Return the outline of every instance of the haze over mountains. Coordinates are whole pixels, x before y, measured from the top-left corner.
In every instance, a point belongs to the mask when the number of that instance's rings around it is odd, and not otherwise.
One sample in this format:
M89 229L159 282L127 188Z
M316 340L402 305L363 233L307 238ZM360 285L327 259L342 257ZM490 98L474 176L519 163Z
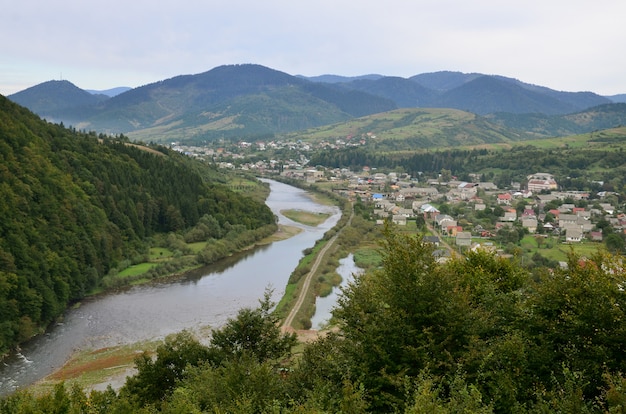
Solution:
M85 91L66 81L49 81L9 96L11 100L30 109L47 120L71 125L76 128L106 133L124 133L132 138L155 137L159 140L207 140L236 137L246 139L255 139L332 124L400 108L454 108L478 114L502 126L528 130L538 135L547 136L563 133L578 133L592 127L609 128L624 124L626 120L626 105L616 105L624 96L604 97L592 92L562 92L500 76L474 73L440 72L421 74L408 78L393 77L373 74L354 77L327 75L310 78L295 76L259 65L247 64L220 66L200 74L179 76L129 90ZM592 113L601 112L605 123L587 122L588 127L576 122L564 123L562 117L596 108Z

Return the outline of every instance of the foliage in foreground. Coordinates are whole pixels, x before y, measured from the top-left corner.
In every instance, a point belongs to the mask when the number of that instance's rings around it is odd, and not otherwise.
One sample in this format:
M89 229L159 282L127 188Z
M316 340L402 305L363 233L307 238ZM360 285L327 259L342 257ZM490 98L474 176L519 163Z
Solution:
M442 265L433 260L431 248L418 237L397 234L387 229L382 246L383 267L359 278L346 288L335 312L341 329L306 346L299 358L284 359L294 337L281 335L267 298L257 310L243 310L221 330L214 332L212 345L202 346L185 332L163 343L154 359L143 356L136 362L140 372L117 393L111 389L86 395L82 390L59 388L49 395L37 399L21 392L0 402L0 412L125 412L332 413L390 412L409 413L602 413L623 413L626 409L626 356L623 351L626 325L626 280L621 257L598 256L585 260L571 256L568 269L555 269L533 277L517 264L485 252L473 252Z

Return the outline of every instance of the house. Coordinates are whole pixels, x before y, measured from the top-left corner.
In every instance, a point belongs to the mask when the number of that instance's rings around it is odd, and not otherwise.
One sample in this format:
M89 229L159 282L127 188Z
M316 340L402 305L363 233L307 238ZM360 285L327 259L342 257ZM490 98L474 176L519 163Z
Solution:
M481 182L478 184L479 188L489 191L493 191L498 189L498 187L492 182Z
M558 198L556 195L552 194L538 194L536 197L536 198L539 202L543 204L547 203L551 201L557 200Z
M422 240L426 243L434 244L433 245L438 247L440 244L440 238L437 236L424 236Z
M386 210L382 209L376 209L373 211L373 215L376 217L384 219L388 218L390 214Z
M490 253L495 253L496 251L496 247L490 242L487 242L483 243L474 243L471 248L472 252L484 251Z
M450 251L446 249L438 249L432 252L432 254L435 259L435 261L439 263L443 263L449 260L451 256Z
M507 222L513 222L517 220L517 214L516 212L512 212L508 211L506 212L505 212L503 217L500 218L500 221Z
M589 236L592 241L596 241L601 242L603 239L603 235L601 231L597 231L593 232L590 232L590 234Z
M415 217L415 214L413 210L411 209L409 209L399 208L396 213L396 214L401 215L407 218Z
M615 210L613 206L611 204L607 203L600 203L600 206L607 214L612 215L614 214Z
M456 220L449 218L451 219L446 219L441 221L440 227L441 231L446 232L444 233L450 234L449 231L456 231L457 224Z
M419 192L417 191L418 189L414 187L402 187L398 192L405 200L407 199L411 199L416 197L419 196ZM397 197L395 199L399 201Z
M575 211L575 214L579 217L581 217L587 220L589 220L591 217L591 211L589 210L583 210L585 209L581 210Z
M383 209L387 211L389 211L396 207L396 204L386 199L380 199L374 202L374 207L379 209Z
M582 229L578 228L568 228L566 231L566 242L579 242L581 241L583 237L583 233Z
M453 225L455 226L449 226L446 228L446 232L449 236L454 237L456 237L459 232L462 232L462 227L457 225Z
M412 190L416 190L415 191L416 196L426 197L432 199L432 198L436 198L439 194L439 192L436 188L432 187L416 187Z
M478 183L468 183L464 182L466 183L462 183L457 187L457 191L459 192L461 201L462 200L468 200L477 195Z
M527 185L527 189L533 192L538 193L544 190L550 191L551 190L556 190L558 186L556 181L552 175L547 173L535 173L527 177L528 182Z
M433 206L429 204L424 204L419 207L419 210L422 215L423 214L425 219L433 219L440 215L440 211L436 208Z
M407 222L406 217L402 215L393 215L392 218L392 222L397 225L406 226Z
M522 218L522 227L528 230L529 233L532 234L536 233L538 225L538 221L533 217Z
M471 246L471 233L469 232L465 232L461 231L456 234L456 244L459 246L467 246L467 247Z
M577 215L569 214L560 214L558 218L559 223L559 227L565 227L569 224L577 224L579 219Z
M457 222L450 216L446 214L438 214L435 218L435 220L438 226L442 229L452 225L456 226Z
M320 171L312 169L310 170L306 170L304 174L307 182L313 183L324 178L324 171Z
M505 193L503 194L498 194L497 197L497 201L498 205L509 205L511 204L512 196L510 193Z

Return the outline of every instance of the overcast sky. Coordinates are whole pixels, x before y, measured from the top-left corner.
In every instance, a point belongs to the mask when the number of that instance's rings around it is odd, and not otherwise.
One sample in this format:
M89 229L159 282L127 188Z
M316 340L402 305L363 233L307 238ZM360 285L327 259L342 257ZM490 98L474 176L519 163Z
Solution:
M314 76L324 74L351 76L374 73L391 76L409 77L421 73L445 70L504 75L526 82L565 91L591 91L604 95L626 93L626 0L535 0L515 1L493 0L265 0L261 1L239 0L0 0L0 94L7 95L49 80L65 79L84 89L105 89L121 86L135 87L183 74L201 73L223 64L256 63L294 75Z

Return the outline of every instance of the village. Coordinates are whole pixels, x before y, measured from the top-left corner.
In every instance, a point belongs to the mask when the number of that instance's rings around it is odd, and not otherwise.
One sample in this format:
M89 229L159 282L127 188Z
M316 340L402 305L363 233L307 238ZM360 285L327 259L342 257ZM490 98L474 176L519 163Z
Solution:
M606 237L626 233L626 214L618 210L617 194L606 192L592 193L563 189L551 173L538 172L528 175L523 182L513 182L505 188L499 188L495 183L481 181L481 174L470 174L472 182L462 181L440 174L436 178L420 176L412 177L405 173L379 171L365 167L360 171L320 167L312 168L307 165L306 153L315 149L307 144L296 142L249 143L241 142L229 149L172 145L173 148L194 157L209 159L221 168L246 170L259 175L277 175L324 186L343 196L371 204L374 218L380 225L386 218L402 228L412 221L432 229L428 240L438 245L443 242L457 250L483 248L496 250L501 254L508 254L504 246L518 243L524 235L534 235L538 246L555 241L561 244L571 244L591 242L610 247L616 242L618 248L623 248L622 237ZM300 155L297 159L248 162L245 152L252 147L255 151L281 148L295 151ZM360 140L342 140L332 144L322 143L325 147L338 148L353 145L364 145ZM443 250L439 253L444 260L450 252Z
M406 226L409 221L413 220L433 229L435 236L429 236L428 240L438 245L443 240L459 249L470 249L483 248L497 250L504 254L493 241L517 242L525 235L534 235L539 246L547 238L566 244L589 242L598 243L598 248L608 235L626 232L626 214L616 210L616 194L603 192L592 195L586 192L561 190L554 177L547 173L530 174L524 184L512 183L509 188L501 189L491 182L480 182L480 176L475 174L476 182L468 182L430 178L421 182L404 174L372 172L367 169L359 173L353 173L344 169L332 171L330 175L325 170L284 170L281 175L318 183L326 181L333 182L332 190L345 196L372 204L374 217L380 225L386 218L399 226Z

